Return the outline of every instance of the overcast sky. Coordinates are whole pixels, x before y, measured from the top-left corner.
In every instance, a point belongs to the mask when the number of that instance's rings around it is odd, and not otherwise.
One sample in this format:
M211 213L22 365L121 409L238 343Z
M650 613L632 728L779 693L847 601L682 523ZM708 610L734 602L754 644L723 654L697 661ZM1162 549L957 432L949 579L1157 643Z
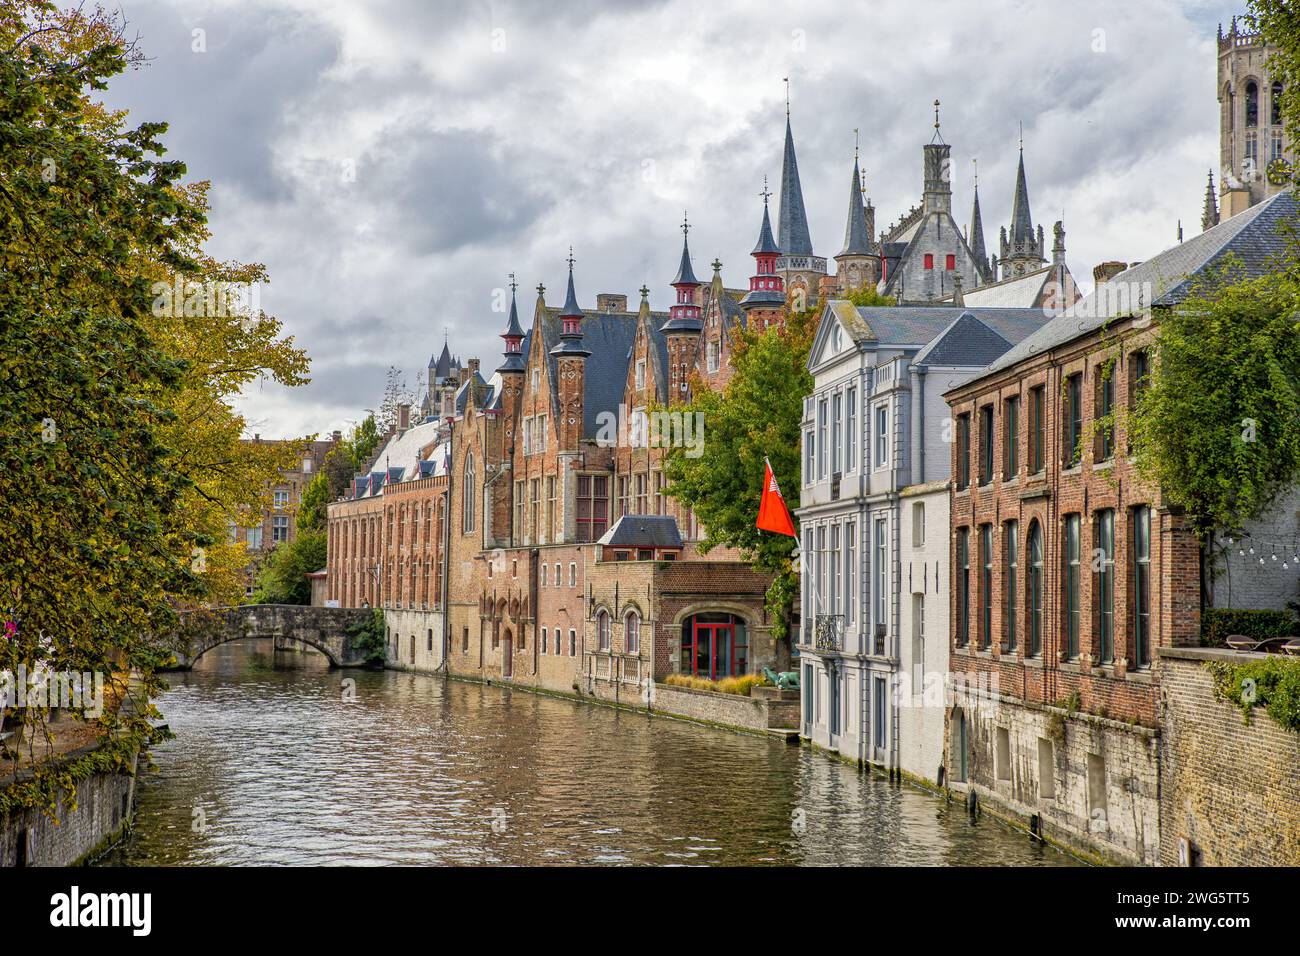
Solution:
M680 247L682 214L689 210L695 272L705 279L716 255L728 286L745 287L760 219L763 175L779 184L786 75L791 78L792 121L815 252L829 258L842 247L855 129L860 128L862 163L879 230L920 200L922 145L932 137L933 101L940 98L943 136L953 146L954 212L961 223L970 217L972 158L977 158L986 240L992 252L1009 215L1021 121L1034 225L1065 217L1069 266L1085 287L1102 259L1143 260L1174 243L1179 218L1188 236L1198 231L1207 168L1216 164L1215 29L1241 9L1230 3L1160 0L798 1L452 2L448 0L122 0L121 7L150 64L114 80L108 99L140 120L166 120L171 157L187 162L190 178L212 180L214 255L268 264L272 281L261 302L312 355L312 383L296 390L254 385L241 403L251 432L278 437L342 429L380 402L387 366L399 365L412 381L449 334L454 353L499 365L505 316L493 310L510 271L518 275L525 324L542 281L552 304L562 302L567 252L572 243L580 305L593 306L597 292L634 293L645 282L654 308L667 308Z

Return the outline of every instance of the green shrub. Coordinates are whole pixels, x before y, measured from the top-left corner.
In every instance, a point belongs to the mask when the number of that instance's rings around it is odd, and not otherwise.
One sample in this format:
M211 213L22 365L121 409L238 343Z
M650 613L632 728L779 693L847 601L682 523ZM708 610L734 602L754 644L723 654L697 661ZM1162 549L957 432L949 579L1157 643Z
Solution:
M1259 641L1300 632L1295 615L1289 611L1253 610L1226 608L1210 608L1202 612L1201 643L1207 646L1223 646L1227 636L1237 634Z
M386 661L386 640L384 611L379 608L373 608L370 613L360 621L346 625L344 631L351 637L353 650L361 655L368 666L382 666Z
M1253 707L1263 707L1271 718L1282 727L1300 732L1300 659L1271 655L1241 664L1214 661L1207 664L1214 676L1215 697L1240 708L1248 724Z

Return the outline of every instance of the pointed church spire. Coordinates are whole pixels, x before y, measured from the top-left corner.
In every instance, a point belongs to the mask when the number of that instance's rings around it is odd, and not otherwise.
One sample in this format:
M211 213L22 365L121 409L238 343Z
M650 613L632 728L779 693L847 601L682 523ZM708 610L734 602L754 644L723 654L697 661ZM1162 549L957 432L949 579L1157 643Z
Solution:
M799 176L790 120L787 114L778 223L778 243L783 256L811 256L813 252Z
M1220 214L1214 188L1213 172L1210 168L1208 175L1205 199L1203 210L1202 223L1203 230L1207 230L1220 223Z
M971 159L975 169L974 178L973 201L968 240L971 250L982 270L986 267L988 260L978 190L978 173L977 160Z
M1010 240L1013 244L1020 242L1032 242L1034 234L1028 196L1024 162L1023 140L1021 141L1018 169L1014 195L1011 221Z
M854 255L871 255L871 240L862 199L862 186L858 158L856 148L854 160L844 246L836 258Z

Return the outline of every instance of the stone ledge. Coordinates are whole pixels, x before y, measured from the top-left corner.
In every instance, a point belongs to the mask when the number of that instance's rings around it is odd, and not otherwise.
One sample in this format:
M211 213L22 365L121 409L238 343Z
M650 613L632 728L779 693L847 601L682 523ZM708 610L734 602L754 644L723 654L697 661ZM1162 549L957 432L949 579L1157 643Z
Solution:
M1260 652L1239 651L1228 648L1191 646L1183 647L1161 647L1156 649L1159 658L1177 659L1199 661L1220 661L1236 663L1243 663L1282 655L1273 655Z

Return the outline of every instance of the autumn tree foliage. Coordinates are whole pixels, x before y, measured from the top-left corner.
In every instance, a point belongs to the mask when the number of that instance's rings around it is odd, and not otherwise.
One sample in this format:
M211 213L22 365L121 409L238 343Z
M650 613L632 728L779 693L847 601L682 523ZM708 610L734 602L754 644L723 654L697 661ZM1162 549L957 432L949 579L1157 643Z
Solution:
M260 309L176 309L175 297L160 303L162 289L218 288L265 279L262 266L219 262L205 256L207 184L183 185L184 164L164 158L164 123L129 124L123 113L106 111L96 99L112 77L139 62L139 54L111 13L59 8L42 0L19 0L0 8L0 303L0 672L47 665L52 669L103 674L109 683L103 715L84 718L103 744L93 755L56 766L48 756L47 710L41 707L8 708L3 719L22 744L4 756L36 767L31 780L0 795L0 810L37 805L53 813L59 793L69 794L79 774L125 766L142 744L159 739L152 698L161 687L153 672L172 656L165 639L178 606L220 599L238 586L234 571L243 561L242 546L231 544L230 525L262 510L267 481L298 454L291 446L252 447L239 441L244 423L232 406L240 388L263 375L290 385L305 381L307 358Z

